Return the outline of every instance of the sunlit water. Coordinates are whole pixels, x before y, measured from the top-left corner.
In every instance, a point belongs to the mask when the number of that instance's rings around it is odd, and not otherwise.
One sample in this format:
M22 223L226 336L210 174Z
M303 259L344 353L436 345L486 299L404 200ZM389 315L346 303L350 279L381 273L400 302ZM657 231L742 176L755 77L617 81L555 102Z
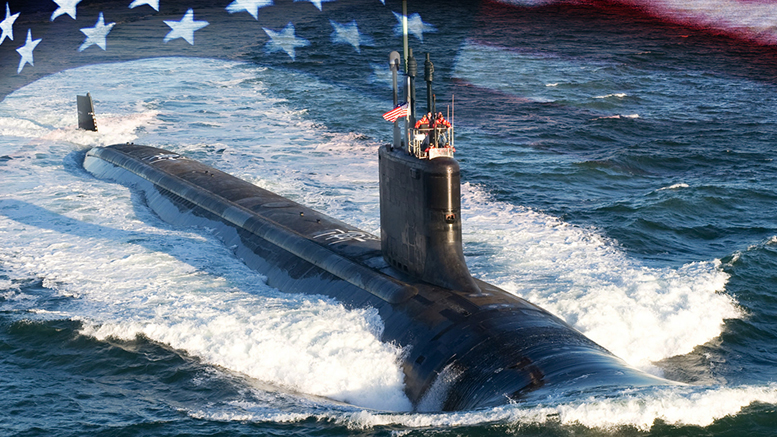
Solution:
M0 104L0 243L0 404L8 419L0 428L10 433L38 429L50 432L251 433L339 434L348 431L391 435L452 433L593 434L614 432L671 434L704 427L710 432L731 427L769 434L777 400L774 312L777 257L773 152L769 138L775 132L771 86L748 78L698 77L692 67L681 76L637 63L626 67L614 61L500 48L471 39L460 48L453 73L457 79L524 101L500 133L474 118L457 126L457 150L463 169L464 251L473 274L544 307L637 368L688 383L684 386L559 394L549 390L545 399L486 410L428 414L413 413L403 392L402 349L380 341L382 323L375 310L350 310L328 297L286 294L267 286L261 273L248 269L207 229L180 229L164 223L145 206L142 196L125 187L96 179L80 168L85 151L94 146L131 142L162 147L202 161L378 235L377 147L390 137L390 125L376 116L348 124L350 114L379 113L388 99L360 94L306 73L250 63L188 58L162 58L83 67L46 77L9 95ZM99 133L76 131L74 97L88 89L96 99ZM745 101L759 100L762 117L744 115ZM721 107L709 103L709 94L728 91L729 102ZM527 111L556 120L547 126ZM523 70L489 67L521 64ZM687 85L692 76L704 85Z

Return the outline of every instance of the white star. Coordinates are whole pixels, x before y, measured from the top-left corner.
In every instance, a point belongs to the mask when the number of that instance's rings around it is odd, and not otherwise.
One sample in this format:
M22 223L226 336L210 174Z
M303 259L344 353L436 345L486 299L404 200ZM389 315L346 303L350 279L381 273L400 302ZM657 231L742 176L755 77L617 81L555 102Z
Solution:
M21 56L21 58L17 72L18 75L22 70L24 66L28 63L32 66L34 66L33 57L33 51L37 45L41 42L42 39L32 40L31 31L32 30L28 29L27 37L25 45L16 49L16 50Z
M294 2L304 1L308 1L312 3L321 11L322 11L322 3L327 2L331 2L335 0L294 0Z
M378 84L386 87L390 89L393 85L392 84L393 79L391 70L382 64L369 63L372 69L372 73L368 78L368 82L372 84Z
M235 13L245 11L252 15L256 19L258 20L258 9L262 7L274 5L272 0L235 0L227 6L226 9L229 13Z
M415 13L408 17L408 32L418 38L423 43L423 32L435 32L437 31L436 27L428 23L423 22L419 14ZM399 23L394 29L396 35L403 35L403 15L395 12L393 12L399 22Z
M130 10L138 6L147 5L151 7L158 12L159 10L159 0L133 0L131 4L129 6Z
M164 39L165 43L173 39L182 38L186 40L189 44L194 45L194 32L205 27L209 24L207 21L196 21L192 18L194 17L193 9L189 9L180 21L165 21L163 22L173 29L168 33Z
M83 0L52 0L57 4L58 8L54 12L51 17L50 21L54 21L58 17L65 14L69 15L71 18L76 19L76 5Z
M11 40L13 40L13 24L20 14L21 13L17 13L13 15L10 15L10 8L8 3L6 3L6 16L4 20L0 24L0 28L2 31L2 35L0 35L0 45L7 37Z
M103 14L100 11L98 20L95 26L91 28L83 28L79 30L87 36L87 37L78 50L80 52L92 45L97 45L104 50L106 50L106 37L116 23L112 22L105 26Z
M265 28L263 29L271 39L266 45L266 50L271 53L278 51L284 51L295 61L295 48L300 47L309 46L310 42L302 38L297 38L295 35L295 29L292 23L290 21L282 31L278 32Z
M333 43L343 43L352 45L359 54L360 52L360 44L370 45L372 42L370 38L360 34L355 20L347 24L343 25L331 20L330 22L334 29L334 31L331 35L331 39Z

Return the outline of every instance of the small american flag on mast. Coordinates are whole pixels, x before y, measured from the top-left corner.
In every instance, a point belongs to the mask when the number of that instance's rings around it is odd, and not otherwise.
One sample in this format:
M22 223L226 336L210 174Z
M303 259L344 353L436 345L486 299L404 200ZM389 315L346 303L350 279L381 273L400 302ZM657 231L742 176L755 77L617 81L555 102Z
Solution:
M399 105L395 108L383 114L383 118L388 121L393 122L402 117L408 116L408 102L403 104Z

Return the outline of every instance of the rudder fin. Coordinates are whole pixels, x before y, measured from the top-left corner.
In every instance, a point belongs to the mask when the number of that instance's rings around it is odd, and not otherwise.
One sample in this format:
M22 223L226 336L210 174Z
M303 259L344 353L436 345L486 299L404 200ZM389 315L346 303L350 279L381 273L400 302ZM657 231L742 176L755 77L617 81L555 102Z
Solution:
M96 120L95 122L93 102L89 92L85 96L77 95L78 121L78 128L84 130L97 131Z

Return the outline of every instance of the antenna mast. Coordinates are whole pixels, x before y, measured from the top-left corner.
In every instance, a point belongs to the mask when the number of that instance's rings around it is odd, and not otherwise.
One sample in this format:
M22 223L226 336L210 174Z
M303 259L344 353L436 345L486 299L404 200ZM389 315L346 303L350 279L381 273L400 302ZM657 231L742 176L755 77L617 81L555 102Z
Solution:
M403 0L403 50L405 65L405 73L409 72L408 71L408 35L407 12L407 0Z

